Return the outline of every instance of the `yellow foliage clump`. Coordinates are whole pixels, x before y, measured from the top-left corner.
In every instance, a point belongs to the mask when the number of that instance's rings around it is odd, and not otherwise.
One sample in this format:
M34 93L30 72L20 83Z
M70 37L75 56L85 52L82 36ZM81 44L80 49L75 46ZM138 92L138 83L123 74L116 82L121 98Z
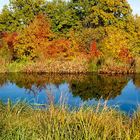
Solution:
M114 56L112 57L117 58L121 49L124 48L125 48L129 49L130 47L130 40L127 38L129 38L128 34L124 31L115 27L106 27L105 31L106 33L106 34L101 44L102 44L100 50L101 48L101 50L105 56Z

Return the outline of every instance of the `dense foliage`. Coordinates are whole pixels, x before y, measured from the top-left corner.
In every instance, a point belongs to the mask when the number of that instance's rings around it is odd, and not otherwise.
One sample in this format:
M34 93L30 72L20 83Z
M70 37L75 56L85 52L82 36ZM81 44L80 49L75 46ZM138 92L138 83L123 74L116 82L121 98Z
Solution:
M123 70L125 65L125 69L128 73L128 69L136 66L137 70L140 66L137 62L139 58L140 50L140 16L132 16L132 11L129 4L128 4L127 0L122 0L118 1L114 0L110 1L106 0L84 0L86 1L76 0L67 1L57 0L50 1L42 0L10 0L9 5L4 6L2 11L0 14L0 49L2 55L6 50L9 55L4 59L1 55L0 59L2 59L2 65L5 61L7 67L7 61L3 60L8 58L8 63L23 62L33 62L44 61L42 62L51 61L68 61L76 63L75 58L81 64L89 69L89 71L96 71L100 68L101 69L109 69L109 67L114 67L113 70L118 69L119 68Z

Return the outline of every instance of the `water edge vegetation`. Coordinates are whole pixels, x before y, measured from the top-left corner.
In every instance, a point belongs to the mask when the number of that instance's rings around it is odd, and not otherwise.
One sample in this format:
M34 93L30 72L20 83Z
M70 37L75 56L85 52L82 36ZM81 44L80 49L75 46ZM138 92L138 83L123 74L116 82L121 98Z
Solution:
M92 108L93 107L87 108L82 108L82 107L78 110L69 111L67 107L63 106L58 107L56 106L50 105L43 109L39 108L34 109L29 105L20 101L16 104L12 105L9 99L7 105L0 103L0 114L1 118L0 125L0 139L7 140L14 140L12 139L19 140L29 140L27 139L34 140L61 140L65 139L66 140L81 140L85 139L89 140L90 139L97 140L102 139L106 140L117 139L128 140L132 139L139 140L140 138L140 131L139 127L140 123L140 116L139 111L134 114L130 117L125 114L112 109L105 106L101 109L99 109L99 106Z

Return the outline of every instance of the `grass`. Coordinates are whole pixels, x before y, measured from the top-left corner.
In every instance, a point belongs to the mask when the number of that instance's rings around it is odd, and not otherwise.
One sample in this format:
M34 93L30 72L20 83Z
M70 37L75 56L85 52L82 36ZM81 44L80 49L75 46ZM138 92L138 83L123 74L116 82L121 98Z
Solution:
M121 113L111 109L104 107L102 111L98 111L98 107L93 112L93 108L85 108L87 109L82 108L76 111L70 111L64 107L54 107L52 104L44 109L34 109L30 106L24 103L20 103L20 102L15 105L11 105L10 102L6 105L0 103L0 139L5 140L108 140L113 140L117 139L121 140L133 140L131 139L140 140L140 128L139 130L140 122L140 113L134 114L133 118Z
M53 60L49 59L51 60L37 61L36 62L30 61L22 61L18 62L14 61L13 62L8 64L7 68L7 72L17 72L34 73L34 72L41 73L46 73L44 72L49 73L84 73L88 72L86 61L81 60L77 59L79 60L74 59L76 60L59 60L51 59ZM1 73L1 69L0 71Z
M33 72L41 73L45 73L43 72L50 73L89 73L93 72L106 73L122 73L124 74L136 72L136 73L140 73L140 65L139 60L140 58L137 58L135 70L134 68L130 68L129 65L123 62L114 60L112 58L108 58L105 60L100 58L100 59L97 58L89 61L89 60L78 57L68 60L58 59L48 59L32 61L23 60L19 61L10 61L10 57L9 59L8 56L4 56L6 57L0 57L0 62L1 66L0 69L0 73L14 72L18 72L35 73ZM0 53L1 55L1 51Z

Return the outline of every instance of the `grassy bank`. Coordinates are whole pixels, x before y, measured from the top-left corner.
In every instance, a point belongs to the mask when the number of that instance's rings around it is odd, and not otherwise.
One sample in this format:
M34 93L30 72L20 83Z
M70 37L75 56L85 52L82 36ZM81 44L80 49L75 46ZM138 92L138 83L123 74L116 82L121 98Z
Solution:
M92 108L84 109L80 109L77 111L70 111L63 107L58 107L50 106L46 109L39 109L33 110L30 106L23 103L19 103L13 106L10 105L10 103L7 105L3 105L1 102L0 107L0 139L7 140L45 140L74 140L72 139L79 140L86 140L93 139L98 140L105 139L103 140L110 139L108 140L115 139L129 140L131 139L140 140L140 128L139 130L140 122L140 114L136 113L133 118L131 118L121 113L105 108L99 113L97 107L95 112Z
M50 73L82 73L93 72L93 69L92 71L88 69L88 65L87 60L74 59L72 60L58 60L50 59L52 60L36 61L38 62L26 61L16 62L8 63L0 62L0 64L3 66L0 69L0 73L15 72L19 72L32 73L36 72L37 73L45 73L43 72Z
M90 61L92 62L88 62L88 60L84 59L83 60L79 59L67 60L61 60L49 59L51 60L37 61L38 62L26 61L16 62L6 63L5 60L4 60L0 62L1 66L0 69L0 73L16 72L33 73L69 73L67 74L74 73L93 73L95 72L101 74L129 74L140 73L140 65L136 65L136 67L129 67L129 66L122 63L121 64L117 63L116 63L112 65L111 62L107 64L106 63L102 65L98 66L97 66L96 62Z

